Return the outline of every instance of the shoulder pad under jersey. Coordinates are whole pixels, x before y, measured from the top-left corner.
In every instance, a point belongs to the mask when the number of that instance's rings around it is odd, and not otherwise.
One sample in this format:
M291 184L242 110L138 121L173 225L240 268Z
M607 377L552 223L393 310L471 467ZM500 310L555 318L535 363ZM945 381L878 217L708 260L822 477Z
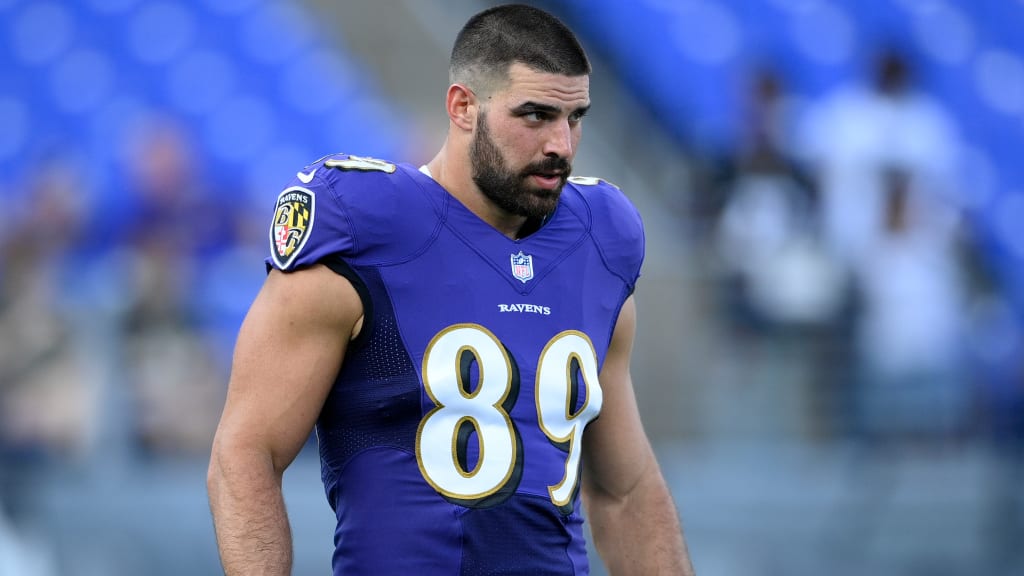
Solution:
M386 263L408 257L429 242L439 227L439 210L410 175L416 168L371 158L337 154L321 158L298 172L277 198L270 230L270 254L267 263L277 269L287 270L310 266L328 255L339 254L352 264Z
M643 224L638 210L618 187L602 179L587 177L571 177L567 186L578 192L578 196L589 214L590 220L591 236L609 269L624 280L632 289L639 276L645 253L645 241Z

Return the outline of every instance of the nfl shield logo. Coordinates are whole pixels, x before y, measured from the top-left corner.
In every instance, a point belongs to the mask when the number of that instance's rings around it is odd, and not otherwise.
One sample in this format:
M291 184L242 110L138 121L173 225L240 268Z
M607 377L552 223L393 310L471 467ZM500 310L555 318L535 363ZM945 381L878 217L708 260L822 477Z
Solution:
M513 276L517 279L524 283L533 278L534 275L531 255L526 255L521 251L517 254L511 254L511 265Z

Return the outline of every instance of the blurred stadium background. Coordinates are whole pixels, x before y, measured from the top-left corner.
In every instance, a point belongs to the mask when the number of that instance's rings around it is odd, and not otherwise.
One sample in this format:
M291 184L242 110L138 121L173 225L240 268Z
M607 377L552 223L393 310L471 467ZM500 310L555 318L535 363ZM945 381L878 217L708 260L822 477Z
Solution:
M649 238L634 375L642 411L680 508L695 564L702 575L1024 575L1024 33L1024 2L929 0L552 0L541 2L576 28L595 60L593 102L575 172L619 183L645 214ZM289 175L324 154L339 151L423 163L443 140L447 50L466 17L491 3L462 0L266 0L0 0L0 254L0 576L220 574L205 498L206 453L222 402L233 335L261 281L270 204ZM285 476L296 546L296 574L328 574L333 520L321 492L316 455L307 450Z

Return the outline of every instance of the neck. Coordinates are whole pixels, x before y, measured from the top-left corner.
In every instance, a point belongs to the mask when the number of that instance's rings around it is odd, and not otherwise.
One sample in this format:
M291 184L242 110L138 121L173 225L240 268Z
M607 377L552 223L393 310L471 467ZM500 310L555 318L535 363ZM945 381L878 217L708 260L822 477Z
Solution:
M490 225L509 238L515 239L530 233L536 229L536 223L532 228L526 217L508 213L497 206L479 190L472 178L472 168L468 160L468 151L464 156L467 161L454 161L447 140L439 152L427 165L431 177L469 210L482 220Z

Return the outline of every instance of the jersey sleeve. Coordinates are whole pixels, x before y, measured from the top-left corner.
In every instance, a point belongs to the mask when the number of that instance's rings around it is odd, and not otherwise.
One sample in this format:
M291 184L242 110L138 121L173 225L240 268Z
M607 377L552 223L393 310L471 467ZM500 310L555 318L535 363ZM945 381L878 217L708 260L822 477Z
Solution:
M319 161L299 172L278 196L275 205L269 233L270 254L266 261L268 266L287 271L310 266L330 254L350 254L355 246L354 232L343 205L336 197L329 182L323 178L323 162Z
M574 177L570 180L583 197L590 212L591 219L591 234L605 264L611 272L622 279L632 293L640 276L645 254L645 238L643 222L638 210L620 189L612 184L597 178Z
M426 197L419 186L409 175L410 167L376 159L342 154L322 158L300 171L278 196L269 233L270 254L266 261L268 266L287 271L313 265L328 256L340 256L351 264L384 263L401 260L422 247L436 231L438 209Z

